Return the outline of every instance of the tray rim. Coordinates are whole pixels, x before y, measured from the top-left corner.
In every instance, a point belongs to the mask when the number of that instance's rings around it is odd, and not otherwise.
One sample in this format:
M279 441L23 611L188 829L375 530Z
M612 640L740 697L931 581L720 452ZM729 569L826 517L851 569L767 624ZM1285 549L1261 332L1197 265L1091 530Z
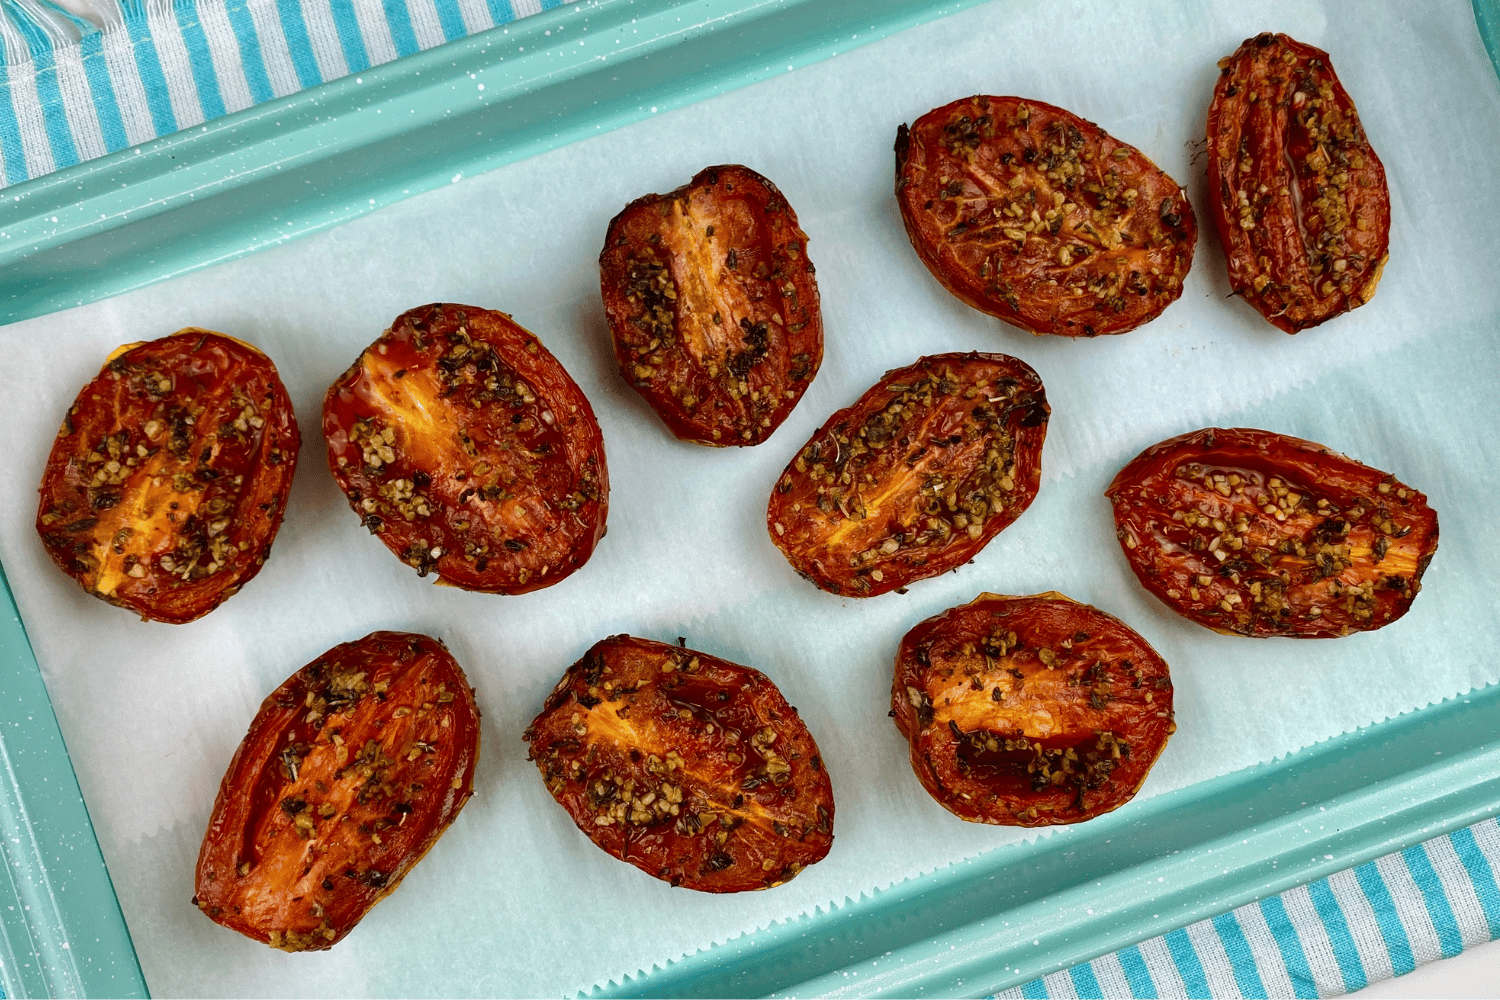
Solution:
M1331 806L1354 820L1375 804L1381 812L1362 824L1362 839L1331 859L1276 866L1277 878L1250 878L1229 893L1160 908L1172 916L1142 923L1128 907L1110 926L1092 916L1059 924L1040 946L1009 947L984 926L1002 910L936 934L908 936L894 971L849 985L845 974L868 955L842 962L815 947L789 965L784 946L815 921L868 930L876 920L904 922L898 911L972 883L996 866L1035 861L1081 839L1068 834L988 852L813 916L776 924L642 974L626 975L578 995L696 995L710 969L733 961L741 986L758 995L783 989L863 995L963 994L963 975L987 977L984 992L1004 989L1398 849L1500 813L1500 737L1485 741L1479 734L1500 734L1500 685L1493 685L1240 771L1153 798L1088 825L1091 840L1149 824L1146 819L1242 792L1260 776L1275 782L1359 754L1398 733L1428 740L1468 733L1443 764L1412 765L1356 791L1311 798L1282 814L1282 827ZM222 166L278 133L298 132L305 142L283 160L298 169L317 169L327 158L309 151L341 131L355 148L381 138L359 133L358 112L375 106L365 95L418 102L430 113L401 134L434 124L453 79L497 67L485 41L495 29L317 87L15 186L0 207L0 230L12 236L0 245L0 275L42 256L51 264L81 244L118 239L133 226L186 212L188 226L206 218L186 204L185 189L202 191L190 167ZM48 863L39 844L28 853L2 847L12 879L0 884L0 904L23 897L14 873L41 889L53 908L40 918L0 907L0 985L8 995L149 995L24 627L0 566L0 663L7 672L6 703L24 704L29 717L0 730L0 809L16 810L30 832L78 838L75 856ZM544 64L567 49L544 41L548 28L584 11L695 12L691 28L665 31L640 44L629 59L646 61L665 48L751 32L789 11L815 15L841 0L581 0L505 26L509 45L535 50L498 89L510 98L588 79L587 59ZM194 262L155 260L118 281L85 283L83 298L25 299L0 278L0 325L100 298L304 236L445 183L453 157L368 199L368 191L303 207L295 226L243 239L263 218L233 232L240 245L205 248ZM984 0L869 0L885 18L847 39L843 22L830 25L825 36L800 38L765 60L779 66L789 54L805 65ZM470 172L488 169L649 116L644 103L539 133L529 132L505 149L463 159ZM1173 853L1180 860L1146 859L1111 878L1169 870L1193 887L1207 885L1205 862L1245 874L1286 852L1233 851L1211 839ZM636 93L664 108L680 106L776 74L758 55L712 78L663 83L648 76ZM1471 0L1477 31L1500 75L1500 0ZM1410 782L1434 773L1464 781L1444 794L1423 796ZM41 969L19 976L14 943L32 941ZM266 170L236 170L213 194L264 181ZM748 976L765 969L769 956L778 957L776 980ZM73 949L60 943L93 937L99 947ZM71 210L85 214L52 226L46 220ZM315 128L332 107L345 115ZM1044 897L1053 906L1073 889ZM29 756L23 769L9 760Z

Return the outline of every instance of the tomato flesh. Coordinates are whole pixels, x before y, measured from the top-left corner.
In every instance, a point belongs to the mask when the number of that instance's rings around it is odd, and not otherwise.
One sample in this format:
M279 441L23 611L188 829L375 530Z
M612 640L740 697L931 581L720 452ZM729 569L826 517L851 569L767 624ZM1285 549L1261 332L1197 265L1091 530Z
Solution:
M1208 116L1208 180L1216 226L1224 248L1232 288L1275 326L1293 335L1370 301L1389 255L1390 201L1384 170L1363 129L1353 102L1336 77L1327 53L1283 35L1266 33L1245 41L1235 53L1223 61Z
M1329 638L1380 628L1405 614L1421 587L1421 578L1438 546L1437 516L1420 492L1383 473L1308 441L1261 430L1208 428L1153 445L1121 470L1108 489L1122 550L1141 583L1177 613L1224 634Z
M418 574L438 573L438 583L479 591L521 595L559 582L585 563L606 529L608 483L602 435L590 404L573 379L535 337L504 314L462 305L438 304L407 311L327 390L322 419L331 470L364 525Z
M1021 597L987 594L921 623L904 636L896 656L891 709L898 730L909 740L912 769L934 799L963 820L1001 825L1038 826L1079 822L1118 808L1134 796L1175 728L1168 664L1138 634L1108 614L1055 593Z
M777 887L826 855L831 845L834 807L830 780L812 735L770 679L759 671L678 646L621 635L601 641L564 674L524 737L549 791L579 827L601 850L673 885L710 892L734 892Z
M194 904L210 919L281 951L324 950L343 938L374 905L392 891L449 826L472 794L479 749L479 712L462 670L440 641L414 633L378 632L332 649L293 675L264 701L223 779L197 863Z
M890 372L850 407L837 412L819 429L785 469L770 497L767 520L771 537L797 572L824 590L844 596L876 596L965 564L1030 505L1039 487L1041 451L1050 412L1039 375L1025 363L1008 355L971 353L929 356Z
M665 195L648 195L633 202L611 221L600 262L602 296L622 377L645 398L677 437L711 446L756 445L770 436L795 406L822 364L823 340L818 291L806 240L791 206L773 183L747 167L733 165L705 168L687 185Z
M152 620L182 624L207 614L259 573L280 526L300 447L300 434L290 400L269 357L247 344L212 331L190 328L156 341L121 348L80 392L53 443L40 488L37 529L52 560L90 594Z
M1032 333L1088 337L1126 332L1156 317L1181 295L1196 245L1196 217L1180 186L1136 149L1111 137L1097 126L1062 109L1022 98L975 96L937 108L899 130L896 142L896 194L909 237L918 255L943 286L966 303Z

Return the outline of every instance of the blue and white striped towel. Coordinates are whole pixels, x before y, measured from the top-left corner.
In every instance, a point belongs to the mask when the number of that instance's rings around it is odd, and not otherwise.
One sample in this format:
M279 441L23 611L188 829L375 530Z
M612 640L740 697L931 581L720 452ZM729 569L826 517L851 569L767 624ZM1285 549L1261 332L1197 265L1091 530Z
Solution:
M1000 997L1100 998L1105 997L1286 997L1309 998L1337 996L1412 970L1439 958L1452 957L1471 945L1500 938L1500 826L1492 819L1300 887L1003 992Z
M0 188L33 178L501 24L562 5L566 0L122 0L66 0L68 8L47 0L0 0Z
M67 8L47 0L0 0L0 187L11 185L553 7L571 0L69 0ZM1004 997L1327 997L1349 992L1500 936L1500 828L1493 819L1007 991Z

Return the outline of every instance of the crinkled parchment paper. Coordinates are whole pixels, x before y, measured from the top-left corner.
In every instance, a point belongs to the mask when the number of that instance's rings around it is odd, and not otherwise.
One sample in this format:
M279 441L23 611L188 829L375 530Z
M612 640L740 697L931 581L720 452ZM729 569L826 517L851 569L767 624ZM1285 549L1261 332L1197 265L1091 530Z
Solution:
M320 236L140 291L0 330L7 397L0 546L152 992L165 995L555 995L574 990L1022 839L1021 832L963 824L932 803L914 778L886 711L894 646L912 624L981 593L1059 590L1124 618L1173 665L1180 728L1141 795L1158 795L1500 679L1494 648L1500 540L1496 530L1500 283L1495 264L1500 92L1465 3L1248 5L1157 3L994 3L690 107L412 199ZM332 645L384 627L439 635L467 669L485 715L477 797L406 883L332 953L281 955L210 923L191 907L193 863L220 777L261 699L285 677ZM362 530L327 472L318 426L322 391L401 310L441 299L503 309L540 336L590 396L604 429L613 488L608 535L587 567L556 587L513 599L432 587ZM143 623L86 595L48 562L34 533L35 488L63 410L113 347L194 324L254 341L276 360L303 423L305 449L282 532L262 574L222 608L188 627ZM675 890L607 857L581 835L545 791L519 737L556 678L597 639L620 631L689 645L766 671L799 709L823 749L837 794L836 842L830 857L781 889L726 898ZM910 251L891 193L894 130L932 107L971 93L1023 95L1071 109L1140 148L1189 189L1203 233L1185 295L1156 321L1125 336L1078 342L1029 336L967 308L939 287ZM1441 516L1442 543L1411 613L1387 629L1338 641L1250 640L1222 637L1176 617L1141 590L1117 549L1103 489L1122 464L1157 440L1207 425L1264 427L1321 442L1425 490ZM1054 411L1036 504L965 568L869 602L835 598L797 578L767 538L763 511L775 476L813 429L889 370L928 353L977 349L1015 353L1041 372ZM785 426L759 448L714 450L675 441L615 372L600 305L595 263L608 219L636 195L675 188L708 163L744 162L775 180L798 211L820 280L828 345L823 370ZM1272 328L1229 291L1203 188L1200 148L1217 60L1263 29L1327 48L1389 173L1394 208L1390 263L1373 304L1293 338Z

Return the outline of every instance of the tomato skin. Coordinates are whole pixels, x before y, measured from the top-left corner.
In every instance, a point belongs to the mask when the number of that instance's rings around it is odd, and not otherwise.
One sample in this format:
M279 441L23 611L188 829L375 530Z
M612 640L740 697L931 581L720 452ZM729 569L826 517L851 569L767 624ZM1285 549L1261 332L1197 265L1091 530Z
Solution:
M301 443L292 404L271 360L257 349L222 334L190 327L157 341L126 346L116 351L70 407L52 447L41 483L37 529L50 558L90 594L152 620L182 625L209 613L259 572L280 526Z
M986 594L916 625L902 640L896 656L891 709L897 728L910 743L912 769L934 799L963 820L1001 825L1038 826L1079 822L1118 808L1134 796L1175 728L1169 667L1144 639L1113 616L1054 592L1024 597Z
M608 479L601 430L585 394L539 340L502 313L456 304L433 304L405 312L328 390L322 412L331 471L362 521L396 555L423 575L436 570L439 584L492 593L522 594L555 584L583 565L604 533L608 502Z
M769 535L797 572L822 589L845 596L876 596L965 564L1028 507L1039 489L1041 453L1050 411L1039 375L1024 362L1004 354L936 354L889 372L851 406L832 415L787 466L771 494L767 517Z
M602 296L622 377L649 402L677 438L713 446L751 446L766 440L794 408L822 364L823 339L818 290L804 234L789 203L772 182L745 166L727 165L705 168L688 184L665 195L650 194L631 203L611 221L600 261Z
M291 676L264 701L221 784L197 863L194 904L211 920L284 951L324 950L341 940L378 901L389 895L449 826L472 794L479 749L479 711L462 669L439 641L420 634L382 631L337 646Z
M1050 104L1013 97L974 96L940 107L899 129L896 142L896 197L913 248L939 282L965 303L1031 333L1089 337L1127 332L1153 319L1181 295L1197 241L1196 219L1181 187L1136 149L1115 139L1094 124Z
M1141 583L1178 614L1224 634L1329 638L1382 627L1407 613L1438 543L1437 516L1423 494L1388 475L1311 442L1263 430L1207 428L1151 446L1121 470L1108 489L1122 550Z
M599 642L563 675L524 737L550 793L586 835L603 851L673 885L714 893L762 889L780 885L827 855L832 842L834 807L831 782L810 732L770 679L757 670L685 648L619 634Z
M1232 288L1275 326L1292 335L1370 301L1389 255L1390 201L1384 169L1361 126L1354 104L1334 73L1328 53L1280 34L1266 33L1245 41L1234 55L1220 62L1221 69L1208 115L1208 183L1215 223L1224 249Z

